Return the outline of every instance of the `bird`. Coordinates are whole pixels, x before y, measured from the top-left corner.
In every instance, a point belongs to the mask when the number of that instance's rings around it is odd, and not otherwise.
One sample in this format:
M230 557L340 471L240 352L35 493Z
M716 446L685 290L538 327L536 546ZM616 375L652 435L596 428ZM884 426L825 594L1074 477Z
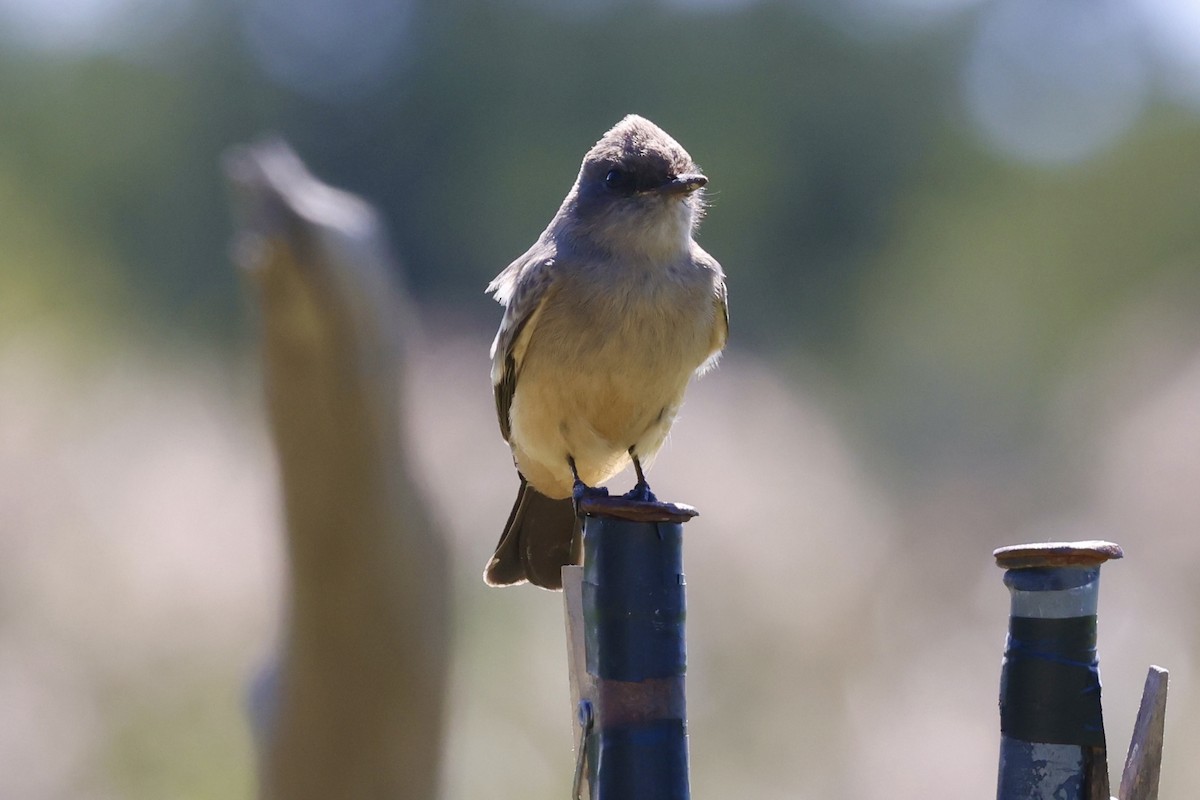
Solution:
M693 238L705 208L702 194L708 180L684 148L658 125L632 113L613 126L586 152L576 179L555 215L533 245L492 280L486 289L505 309L491 349L491 375L501 436L509 443L520 481L518 495L483 579L492 587L529 583L550 590L561 589L561 567L581 561L576 500L625 468L632 460L638 483L625 497L633 501L655 501L643 471L664 443L693 375L703 374L716 364L729 334L726 279L721 266Z

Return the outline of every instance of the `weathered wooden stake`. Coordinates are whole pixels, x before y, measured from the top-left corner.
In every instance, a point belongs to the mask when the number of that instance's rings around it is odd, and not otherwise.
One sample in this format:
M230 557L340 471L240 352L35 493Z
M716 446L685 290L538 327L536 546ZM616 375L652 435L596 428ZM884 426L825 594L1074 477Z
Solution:
M1109 784L1096 645L1096 621L1100 564L1109 559L1123 556L1119 546L1106 542L1046 543L1001 548L994 553L998 566L1007 569L1004 580L1011 593L1010 625L1000 688L1001 746L997 796L999 800L1109 800Z
M1168 682L1168 671L1160 667L1150 666L1130 745L1120 787L1119 800L1157 800L1159 787L1163 745Z
M562 568L562 581L567 640L569 681L571 696L571 723L580 730L581 734L576 736L576 771L571 800L590 797L590 783L587 776L585 753L586 738L594 727L595 680L587 673L587 665L582 593L583 567L571 565ZM586 708L587 714L580 713Z

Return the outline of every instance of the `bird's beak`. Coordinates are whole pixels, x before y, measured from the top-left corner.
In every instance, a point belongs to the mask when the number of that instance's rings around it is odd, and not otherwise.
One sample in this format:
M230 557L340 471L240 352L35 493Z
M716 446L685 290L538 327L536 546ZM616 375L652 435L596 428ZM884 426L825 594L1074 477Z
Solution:
M684 173L676 176L658 187L658 191L668 194L677 195L684 195L689 194L705 186L708 181L706 176L696 173Z

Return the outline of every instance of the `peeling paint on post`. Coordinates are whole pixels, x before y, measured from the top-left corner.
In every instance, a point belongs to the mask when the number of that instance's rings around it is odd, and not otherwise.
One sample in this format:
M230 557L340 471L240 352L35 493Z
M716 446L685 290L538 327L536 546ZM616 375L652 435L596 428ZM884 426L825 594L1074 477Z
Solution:
M1100 563L1122 555L1119 546L1105 542L1047 543L1002 548L994 553L998 566L1008 569L1003 579L1011 594L1010 625L1000 685L1001 745L997 798L1005 800L1109 800L1109 786L1096 645L1096 624Z

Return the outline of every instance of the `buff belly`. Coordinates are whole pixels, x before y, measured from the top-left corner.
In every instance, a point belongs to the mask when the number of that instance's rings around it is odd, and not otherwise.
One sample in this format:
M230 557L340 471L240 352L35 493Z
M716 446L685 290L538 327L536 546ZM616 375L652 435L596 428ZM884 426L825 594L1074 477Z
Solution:
M617 375L583 369L553 369L543 376L535 363L527 363L511 407L512 439L518 468L535 489L553 498L570 497L573 481L567 457L573 457L582 480L589 485L602 484L630 463L628 451L631 446L645 464L661 448L679 407L692 370L674 370L667 375L625 364Z

